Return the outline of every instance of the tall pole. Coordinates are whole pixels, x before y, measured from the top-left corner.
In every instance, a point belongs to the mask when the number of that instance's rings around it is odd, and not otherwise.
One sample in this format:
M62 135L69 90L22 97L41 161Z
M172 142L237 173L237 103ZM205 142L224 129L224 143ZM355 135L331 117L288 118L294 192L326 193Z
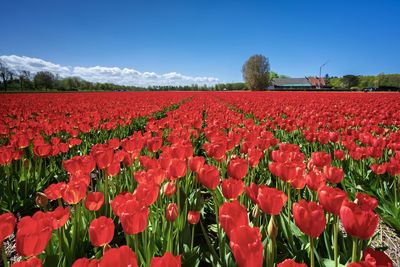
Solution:
M319 75L318 86L319 84L318 88L319 87L318 89L322 88L321 87L321 80L322 76L321 78L322 67L323 67L330 61L328 60L320 66L319 71Z

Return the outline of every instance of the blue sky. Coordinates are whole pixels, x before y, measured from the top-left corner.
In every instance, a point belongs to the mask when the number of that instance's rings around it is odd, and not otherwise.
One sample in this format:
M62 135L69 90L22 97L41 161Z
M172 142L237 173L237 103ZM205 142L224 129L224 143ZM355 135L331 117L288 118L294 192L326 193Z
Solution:
M346 0L328 1L294 0L234 1L203 0L193 1L163 1L143 0L131 1L25 0L14 0L1 3L2 27L0 37L0 55L13 55L31 57L63 66L88 68L96 66L126 68L159 75L173 73L192 77L216 77L220 82L242 81L241 66L248 57L254 54L263 54L269 58L272 70L294 77L318 74L320 64L330 60L322 72L332 75L357 74L400 73L400 0Z

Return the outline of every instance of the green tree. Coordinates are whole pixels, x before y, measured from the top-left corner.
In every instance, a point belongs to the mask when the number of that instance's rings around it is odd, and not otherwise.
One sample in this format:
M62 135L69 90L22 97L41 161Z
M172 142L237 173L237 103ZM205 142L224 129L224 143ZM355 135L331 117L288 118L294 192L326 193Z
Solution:
M270 74L270 80L274 79L275 78L279 78L279 74L273 71L271 71Z
M47 91L48 89L52 89L54 87L56 79L55 75L50 72L46 71L40 71L34 76L34 80L35 88L38 89L44 89Z
M261 90L268 86L270 81L270 67L269 60L265 56L261 55L253 55L246 61L242 68L242 74L247 86L251 90Z
M359 82L359 77L354 75L345 75L344 77L343 75L342 81L345 88L349 88L353 87L358 86Z
M342 78L336 77L329 77L326 81L328 87L334 88L335 89L342 88L344 87L342 82Z

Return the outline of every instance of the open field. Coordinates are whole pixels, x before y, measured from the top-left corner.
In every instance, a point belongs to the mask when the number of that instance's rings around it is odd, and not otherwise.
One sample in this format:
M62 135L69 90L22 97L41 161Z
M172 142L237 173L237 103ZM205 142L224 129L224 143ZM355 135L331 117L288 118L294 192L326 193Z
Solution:
M113 266L243 266L250 267L265 266L398 266L400 217L400 93L261 92L123 92L119 93L0 94L0 241L4 241L2 248L3 266ZM289 259L296 261L299 265L290 265ZM380 251L386 251L393 262ZM363 265L351 263L363 260Z

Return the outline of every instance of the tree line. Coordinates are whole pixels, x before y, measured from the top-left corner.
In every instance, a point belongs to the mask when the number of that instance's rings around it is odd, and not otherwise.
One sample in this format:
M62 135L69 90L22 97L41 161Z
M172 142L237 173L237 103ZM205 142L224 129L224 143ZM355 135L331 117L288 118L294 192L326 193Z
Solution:
M360 76L352 75L345 75L342 77L327 77L327 85L332 88L337 89L343 88L348 89L355 89L374 88L378 88L384 90L395 90L400 89L400 74L386 74L382 73L374 76L371 75L367 76L358 75Z
M119 85L111 83L90 82L78 77L61 77L48 71L40 71L34 74L26 70L11 70L0 58L0 85L4 91L46 91L50 90L55 91L211 91L230 91L253 90L261 90L267 88L271 83L274 78L289 78L289 76L279 74L270 70L269 59L262 55L254 55L249 58L242 67L242 73L245 82L227 83L221 83L210 86L193 84L191 85L170 85L150 86L146 87L142 86L124 85ZM326 88L339 89L351 89L378 88L382 90L396 90L400 89L400 74L382 74L374 76L367 76L345 75L342 77L330 77L326 75Z
M131 86L119 85L111 83L95 83L87 81L79 77L61 77L48 71L40 71L34 74L25 70L18 71L12 70L6 66L6 64L0 60L0 84L4 91L86 91L211 91L233 91L248 90L248 86L244 82L230 83L221 83L210 86L194 84L190 85L169 85L149 86L145 87L141 86ZM275 72L271 72L271 78L276 77L283 77Z

